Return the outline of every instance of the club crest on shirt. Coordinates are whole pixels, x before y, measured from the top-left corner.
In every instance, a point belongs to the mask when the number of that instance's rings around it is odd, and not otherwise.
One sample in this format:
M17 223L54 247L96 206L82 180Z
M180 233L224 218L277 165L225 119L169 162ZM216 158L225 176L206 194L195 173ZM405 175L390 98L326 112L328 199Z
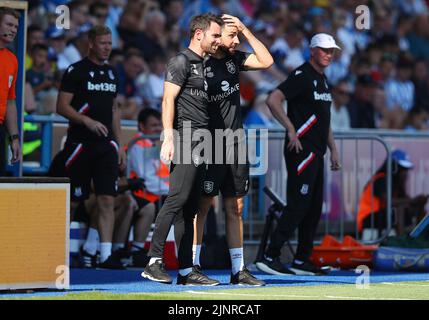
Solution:
M317 87L317 80L314 80L313 83L314 87Z
M110 79L113 80L115 79L115 77L112 71L113 70L108 70L108 74Z
M214 76L214 74L212 70L211 71L211 67L206 67L204 70L204 76L208 78L213 78Z
M328 89L328 85L326 81L327 80L324 80L324 84L326 88L327 89Z
M307 184L303 184L300 191L301 194L304 195L308 194L308 189L309 185Z
M211 193L213 191L214 183L213 181L204 181L204 191L207 193Z
M204 80L204 88L206 92L208 88L208 82L207 84L206 80Z
M193 73L197 75L198 75L197 65L196 64L192 64L190 65L191 73Z
M8 88L11 88L12 84L14 78L13 75L9 75L8 82Z
M94 77L94 72L92 71L90 72L89 73L92 78Z
M236 67L233 61L231 60L230 60L226 62L226 64L228 72L232 73L230 74L235 74L236 70Z

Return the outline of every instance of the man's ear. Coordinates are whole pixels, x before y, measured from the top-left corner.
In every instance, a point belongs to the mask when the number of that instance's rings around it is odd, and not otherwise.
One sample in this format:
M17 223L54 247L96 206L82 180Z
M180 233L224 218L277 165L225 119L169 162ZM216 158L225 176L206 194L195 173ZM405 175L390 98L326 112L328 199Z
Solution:
M204 33L202 29L196 29L195 34L196 39L200 41L201 41L204 35Z

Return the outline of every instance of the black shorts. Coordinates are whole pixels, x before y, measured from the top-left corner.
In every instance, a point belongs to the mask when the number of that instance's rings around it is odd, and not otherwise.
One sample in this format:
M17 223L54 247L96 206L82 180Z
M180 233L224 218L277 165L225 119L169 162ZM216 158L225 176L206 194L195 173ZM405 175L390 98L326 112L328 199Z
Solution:
M81 201L88 198L91 190L91 180L94 185L94 190L96 195L105 195L116 196L118 188L117 183L119 173L118 158L118 145L112 140L89 142L81 143L67 142L64 148L65 166L66 175L71 179L71 196L73 201Z
M154 203L155 207L155 211L158 212L162 204L165 197L166 196L161 196L160 198L155 201L151 201L145 198L143 198L137 195L133 192L131 192L131 195L132 197L136 202L138 208L137 208L136 212L140 211L140 210L146 206L151 203Z
M247 149L243 149L239 150L243 145L234 144L233 146L229 147L224 146L224 156L222 164L210 164L207 166L206 175L202 186L203 194L210 196L217 196L220 192L223 197L241 197L247 194L249 186L249 164L247 156ZM244 152L241 155L240 152Z

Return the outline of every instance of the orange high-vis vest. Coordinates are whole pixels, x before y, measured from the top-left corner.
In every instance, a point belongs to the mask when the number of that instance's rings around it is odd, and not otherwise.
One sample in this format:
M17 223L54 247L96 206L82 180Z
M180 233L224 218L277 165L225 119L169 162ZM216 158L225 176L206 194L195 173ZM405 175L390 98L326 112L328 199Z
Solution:
M160 180L160 182L169 185L168 179L170 174L170 170L168 166L163 162L159 160L159 166L156 171L156 175ZM141 139L141 133L137 133L133 138L128 146L127 144L126 151L134 145L138 145L142 148L149 148L153 147L153 142L148 139ZM132 192L135 196L146 200L150 202L154 202L159 200L160 196L148 191L149 190L141 189L140 190L136 190ZM131 179L135 178L139 178L135 171L130 171L130 177Z
M375 181L386 176L382 171L371 178L369 182L365 187L360 200L357 218L358 227L358 231L362 233L363 227L363 223L366 218L375 212L385 208L386 204L381 202L379 198L374 195L373 190L373 186Z
M0 124L3 124L6 116L7 104L7 100L16 100L15 91L15 87L18 69L18 63L17 59L13 53L6 48L2 48L4 49L0 49Z

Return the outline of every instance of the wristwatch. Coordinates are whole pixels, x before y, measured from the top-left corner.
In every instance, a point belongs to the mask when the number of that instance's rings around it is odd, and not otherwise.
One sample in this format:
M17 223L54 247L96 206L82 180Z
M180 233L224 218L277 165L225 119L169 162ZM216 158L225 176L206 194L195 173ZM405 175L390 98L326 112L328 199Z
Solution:
M10 141L11 142L16 139L19 140L20 137L19 134L13 134L15 135L10 135L9 139Z

